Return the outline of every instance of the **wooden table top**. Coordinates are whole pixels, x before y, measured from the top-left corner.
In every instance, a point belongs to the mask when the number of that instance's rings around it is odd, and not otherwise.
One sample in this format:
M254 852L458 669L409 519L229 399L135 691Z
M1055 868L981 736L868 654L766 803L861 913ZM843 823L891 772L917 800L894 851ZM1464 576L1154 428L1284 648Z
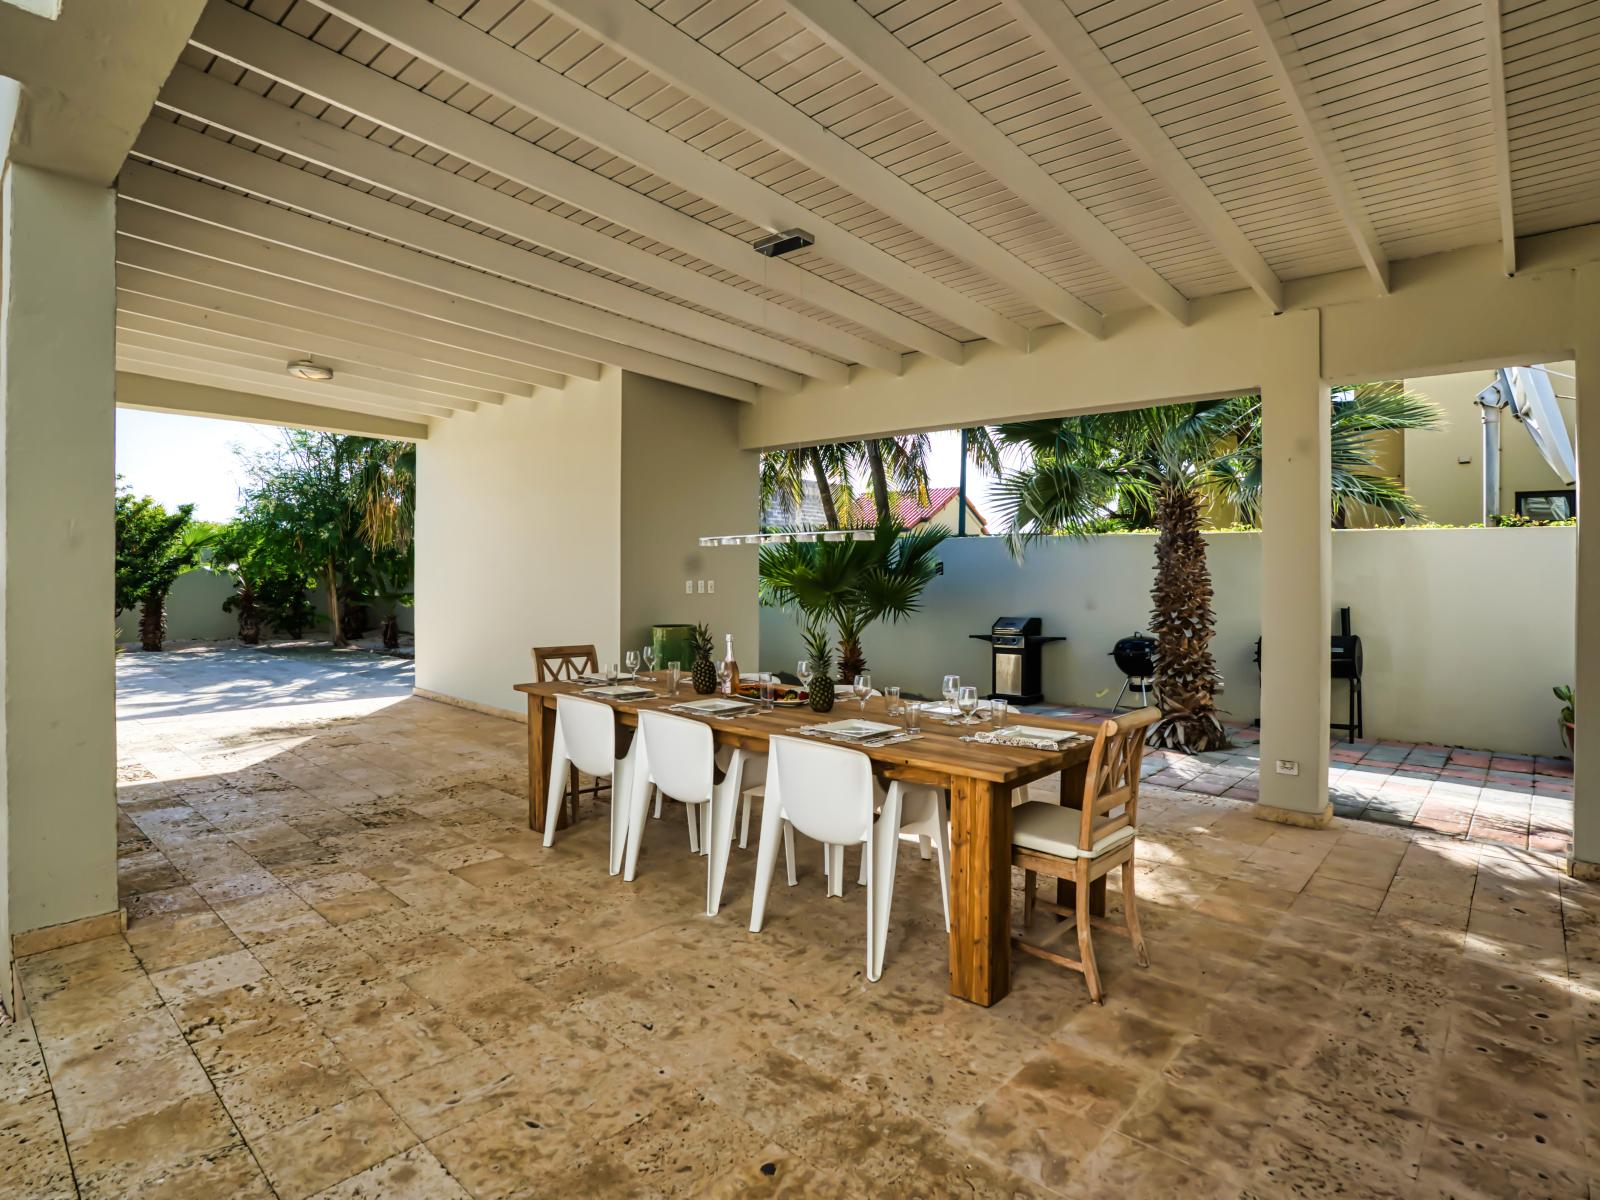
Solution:
M961 776L1014 787L1087 762L1092 742L1074 742L1058 752L962 741L960 736L988 726L945 726L943 718L923 713L920 739L883 746L857 747L895 776L907 770L943 776ZM829 714L814 713L808 706L750 713L729 719L687 716L712 726L720 741L763 751L770 736L797 733L807 726L861 716L897 724L899 719L887 717L883 697L869 699L864 714L857 700L842 696ZM596 696L584 697L606 703L618 711L625 723L634 724L638 711L667 709L670 705L701 699L683 684L677 696L667 697L662 683L655 684L653 698L619 702ZM578 694L591 685L566 682L518 683L514 689L533 697L551 698L563 694ZM1093 736L1098 725L1024 714L1012 722L1071 730ZM652 686L646 679L639 686Z

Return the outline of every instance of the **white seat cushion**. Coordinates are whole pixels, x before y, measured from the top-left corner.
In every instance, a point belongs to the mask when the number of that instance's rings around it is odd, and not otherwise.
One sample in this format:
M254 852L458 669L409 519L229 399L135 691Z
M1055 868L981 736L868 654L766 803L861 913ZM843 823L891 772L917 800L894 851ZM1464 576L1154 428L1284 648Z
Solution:
M1013 808L1013 845L1067 859L1100 856L1132 839L1135 833L1134 827L1126 826L1100 838L1089 852L1080 851L1077 844L1080 832L1082 815L1080 810L1040 801L1030 801Z

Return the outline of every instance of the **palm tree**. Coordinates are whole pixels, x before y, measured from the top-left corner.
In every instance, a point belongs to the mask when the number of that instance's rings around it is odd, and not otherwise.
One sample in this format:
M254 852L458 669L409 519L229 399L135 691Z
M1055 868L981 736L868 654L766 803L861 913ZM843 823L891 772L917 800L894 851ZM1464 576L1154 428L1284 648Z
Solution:
M838 506L843 499L847 504L851 497L849 474L851 456L847 445L825 444L763 453L761 460L761 505L764 512L779 506L797 514L804 506L808 471L815 482L824 515L824 527L830 529L842 528Z
M1153 744L1198 752L1227 745L1213 699L1218 672L1208 646L1214 629L1211 584L1202 534L1206 498L1231 501L1245 522L1255 523L1260 511L1261 441L1259 396L1244 396L1225 401L1003 425L994 430L999 443L1031 452L1029 465L1003 475L995 492L1015 555L1034 537L1060 533L1084 535L1117 525L1119 513L1154 522L1158 531L1152 626L1157 641L1155 694L1164 716L1149 734ZM1398 384L1380 383L1341 390L1331 408L1333 479L1329 513L1336 522L1357 506L1400 517L1419 515L1419 510L1400 482L1380 475L1374 456L1373 436L1384 431L1432 428L1441 419L1437 407Z
M931 449L931 439L927 433L890 437L849 444L856 465L864 466L871 480L876 525L880 527L890 524L893 519L893 501L895 494L912 494L924 506L928 501L928 459Z
M881 619L898 620L919 609L921 595L937 573L936 549L949 535L949 530L931 525L905 532L892 522L879 525L870 541L769 543L761 548L759 563L759 593L762 604L799 613L809 628L835 626L839 635L841 681L850 683L866 666L861 637L868 626Z

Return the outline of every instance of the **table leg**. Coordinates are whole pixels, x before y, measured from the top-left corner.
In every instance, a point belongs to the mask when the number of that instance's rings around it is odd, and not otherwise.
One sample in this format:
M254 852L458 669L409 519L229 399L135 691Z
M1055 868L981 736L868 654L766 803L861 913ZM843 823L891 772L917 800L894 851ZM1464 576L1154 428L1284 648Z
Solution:
M529 694L528 702L528 782L529 828L541 832L544 828L555 728L555 712L553 707L547 707L540 696ZM557 828L565 828L568 823L565 805L558 814Z
M950 994L984 1006L992 1005L1009 993L1010 981L1011 817L1010 789L981 780L957 777L951 780L950 949Z

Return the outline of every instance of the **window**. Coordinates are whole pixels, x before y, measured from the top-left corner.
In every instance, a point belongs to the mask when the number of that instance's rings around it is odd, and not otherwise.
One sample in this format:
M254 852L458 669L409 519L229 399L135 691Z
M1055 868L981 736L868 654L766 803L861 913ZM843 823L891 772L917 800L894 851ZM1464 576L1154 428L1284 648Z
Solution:
M1532 520L1568 520L1576 517L1576 489L1518 492L1515 496L1516 515Z

